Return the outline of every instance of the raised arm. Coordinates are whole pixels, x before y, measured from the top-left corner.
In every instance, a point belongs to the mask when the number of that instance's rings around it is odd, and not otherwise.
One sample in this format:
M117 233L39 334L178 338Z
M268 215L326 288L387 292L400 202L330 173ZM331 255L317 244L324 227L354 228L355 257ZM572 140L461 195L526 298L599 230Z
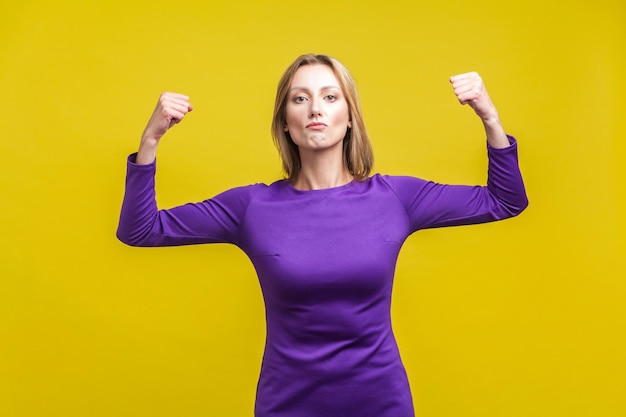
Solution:
M458 99L461 104L470 106L480 118L484 126L489 146L496 149L511 146L500 120L498 113L491 99L479 74L475 72L470 72L453 76L450 79L451 84Z
M501 123L496 109L488 94L480 76L475 71L450 77L450 81L460 103L469 105L482 120L487 137L489 160L487 186L446 185L410 177L385 177L385 180L398 196L405 208L411 224L411 231L427 228L480 223L504 219L518 215L527 207L528 201L518 164L517 143L513 137L506 134Z
M166 210L158 210L155 195L156 150L162 136L173 126L181 121L192 108L187 96L173 93L163 93L143 133L139 150L136 154L130 155L127 161L126 185L118 227L117 236L124 243L134 246L165 246L223 242L238 244L239 238L239 225L246 209L253 187L241 187L229 190L203 202L185 205Z

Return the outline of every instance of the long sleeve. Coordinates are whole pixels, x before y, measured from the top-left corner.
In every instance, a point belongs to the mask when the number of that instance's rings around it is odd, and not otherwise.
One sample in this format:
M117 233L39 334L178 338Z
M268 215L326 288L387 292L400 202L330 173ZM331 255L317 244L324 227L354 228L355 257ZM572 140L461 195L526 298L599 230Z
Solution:
M155 181L156 163L140 165L134 163L135 154L129 156L127 164L126 187L117 232L118 239L131 246L170 246L206 243L232 243L238 245L240 238L240 226L249 202L250 196L255 186L240 187L229 190L203 202L185 205L166 210L158 210L155 195Z
M384 179L401 201L406 211L412 232L420 229L481 223L504 219L518 215L527 207L528 201L518 164L517 141L509 135L510 147L499 149L488 147L488 173L487 186L444 185L411 177L399 177L385 176Z

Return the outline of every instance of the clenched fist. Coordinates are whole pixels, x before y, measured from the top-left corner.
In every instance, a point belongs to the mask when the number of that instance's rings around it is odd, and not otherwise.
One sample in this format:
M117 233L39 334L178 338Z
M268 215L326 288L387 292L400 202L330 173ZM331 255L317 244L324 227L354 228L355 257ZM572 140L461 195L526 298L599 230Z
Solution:
M450 79L455 94L461 104L468 104L482 120L485 130L488 144L494 148L504 148L510 146L510 142L500 121L498 113L492 101L489 96L482 80L478 73L474 72L470 72L453 76Z
M193 110L193 106L189 102L189 97L185 95L168 92L163 92L160 97L155 109L143 133L143 137L156 140L160 139L171 127L180 122L187 113Z
M189 97L185 95L168 92L163 92L160 97L155 109L144 130L135 162L139 164L147 164L151 163L155 160L157 147L160 139L170 128L181 121L187 113L193 110L193 106L189 102Z
M453 76L450 79L455 94L461 104L468 104L483 121L488 121L493 119L497 119L498 115L496 109L489 96L482 80L479 74L475 72L470 72Z

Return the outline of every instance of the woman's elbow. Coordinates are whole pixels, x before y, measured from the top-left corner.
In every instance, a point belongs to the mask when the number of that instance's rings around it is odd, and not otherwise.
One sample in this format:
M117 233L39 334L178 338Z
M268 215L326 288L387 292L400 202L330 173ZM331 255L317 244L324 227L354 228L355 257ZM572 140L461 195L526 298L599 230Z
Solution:
M510 205L508 205L508 210L510 214L510 217L515 217L522 213L528 206L529 204L528 198L524 195L525 196L514 204Z
M118 228L116 232L116 236L118 240L125 244L129 246L138 247L144 247L151 246L146 240L145 238L137 234L130 233L130 232L122 228Z

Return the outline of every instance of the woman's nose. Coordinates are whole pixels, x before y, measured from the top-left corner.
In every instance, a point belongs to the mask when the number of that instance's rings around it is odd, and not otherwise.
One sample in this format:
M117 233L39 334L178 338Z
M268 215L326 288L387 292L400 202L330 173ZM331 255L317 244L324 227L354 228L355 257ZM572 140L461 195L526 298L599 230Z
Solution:
M310 113L310 117L318 117L322 115L321 108L320 110L320 105L318 100L312 100L311 103Z

